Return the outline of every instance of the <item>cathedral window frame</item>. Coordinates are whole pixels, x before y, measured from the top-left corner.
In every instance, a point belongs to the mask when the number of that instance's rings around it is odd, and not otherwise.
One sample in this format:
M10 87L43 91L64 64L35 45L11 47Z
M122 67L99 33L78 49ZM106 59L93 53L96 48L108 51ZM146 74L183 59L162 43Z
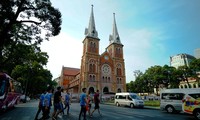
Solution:
M89 58L89 72L94 73L96 72L96 66L95 61L92 57L90 60Z
M122 66L119 62L116 66L116 74L117 76L121 76L122 74Z
M92 81L92 75L89 75L89 81Z
M95 82L96 80L96 75L94 74L89 74L89 82Z
M90 51L91 52L96 52L96 43L94 41L90 41L90 47L89 45Z

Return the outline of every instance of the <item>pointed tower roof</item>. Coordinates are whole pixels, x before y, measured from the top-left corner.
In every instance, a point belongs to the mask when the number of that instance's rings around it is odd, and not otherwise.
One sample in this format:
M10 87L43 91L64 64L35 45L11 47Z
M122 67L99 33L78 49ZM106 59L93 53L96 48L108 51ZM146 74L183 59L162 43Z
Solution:
M85 36L87 37L88 36L89 37L98 38L98 32L96 30L94 17L93 10L93 5L92 5L90 18L88 28L85 29Z
M114 18L113 27L113 31L112 35L109 36L110 45L111 44L113 43L122 44L120 40L120 39L117 28L115 17L115 13L113 13Z

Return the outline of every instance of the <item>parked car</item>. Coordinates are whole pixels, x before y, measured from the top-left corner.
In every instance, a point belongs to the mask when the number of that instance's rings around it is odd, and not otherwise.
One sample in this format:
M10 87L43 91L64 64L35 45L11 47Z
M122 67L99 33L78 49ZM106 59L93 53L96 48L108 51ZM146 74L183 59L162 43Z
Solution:
M135 93L116 93L115 96L115 104L118 106L122 105L126 106L130 106L131 108L136 107L142 107L143 109L144 105L144 101L140 98L142 97L140 97Z

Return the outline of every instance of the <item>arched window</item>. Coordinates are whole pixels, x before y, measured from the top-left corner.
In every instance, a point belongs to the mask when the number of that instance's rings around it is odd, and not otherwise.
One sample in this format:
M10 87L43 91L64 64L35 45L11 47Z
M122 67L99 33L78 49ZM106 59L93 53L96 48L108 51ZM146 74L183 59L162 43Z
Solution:
M89 67L89 72L92 72L92 64L90 64Z
M117 67L116 72L117 70L117 75L119 75L119 72Z
M108 77L108 81L110 84L110 77Z
M95 73L95 64L93 64L92 67L92 72Z
M119 77L120 76L122 75L121 64L117 64L116 67L116 73Z
M183 85L179 86L182 88L183 88Z
M92 50L92 52L96 52L96 45L97 44L93 43Z
M90 42L90 46L92 49L93 43L93 42Z
M187 85L184 85L185 88L187 88Z
M93 94L94 92L94 88L92 87L89 88L89 93Z
M92 75L90 75L89 81L92 81Z
M93 44L94 43L90 42L89 51L92 52Z
M95 75L93 75L93 81L95 81Z
M117 84L119 84L119 78L117 78Z
M105 81L104 80L104 76L102 77L103 81L104 83Z
M104 87L103 92L104 93L109 92L109 91L108 87Z
M116 57L120 57L121 49L120 48L116 48L116 54L115 52Z
M196 88L196 84L193 84L193 88Z
M105 77L105 81L107 84L107 77Z
M121 89L119 87L117 91L119 94L121 91Z

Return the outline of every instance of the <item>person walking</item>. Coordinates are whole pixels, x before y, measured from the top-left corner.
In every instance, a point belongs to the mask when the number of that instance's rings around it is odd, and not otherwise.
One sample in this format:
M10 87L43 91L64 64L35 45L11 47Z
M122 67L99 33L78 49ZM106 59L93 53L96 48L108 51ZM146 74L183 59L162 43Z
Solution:
M50 118L49 113L50 113L51 101L52 88L50 87L48 87L47 90L46 94L44 95L43 108L42 106L43 115L42 119L45 120L49 118Z
M89 116L91 115L90 111L92 106L92 100L91 95L89 90L87 97L88 112Z
M61 94L62 102L60 103L62 111L62 115L64 115L64 109L65 109L63 105L64 102L65 104L65 98L66 92L65 94L63 87L61 90Z
M54 112L52 114L52 120L56 120L58 115L58 114L62 112L61 105L62 101L61 92L61 87L57 87L57 90L54 95L54 101L53 99L54 107Z
M70 94L68 91L67 94L65 96L65 102L64 102L65 104L65 108L64 109L68 108L67 109L67 115L69 115L70 103L71 105L70 101L71 103Z
M82 114L83 112L84 120L86 120L86 101L87 103L86 96L86 88L82 88L82 92L80 96L80 104L81 108L79 116L79 120L81 120Z
M46 92L44 90L41 95L40 95L38 107L38 110L35 117L35 120L38 120L38 116L42 110L44 98L44 96Z
M94 95L94 102L95 106L94 109L91 114L90 117L94 117L93 116L94 111L98 109L98 112L100 116L102 116L100 112L100 111L99 107L100 109L99 105L100 101L99 96L99 91L98 89Z

